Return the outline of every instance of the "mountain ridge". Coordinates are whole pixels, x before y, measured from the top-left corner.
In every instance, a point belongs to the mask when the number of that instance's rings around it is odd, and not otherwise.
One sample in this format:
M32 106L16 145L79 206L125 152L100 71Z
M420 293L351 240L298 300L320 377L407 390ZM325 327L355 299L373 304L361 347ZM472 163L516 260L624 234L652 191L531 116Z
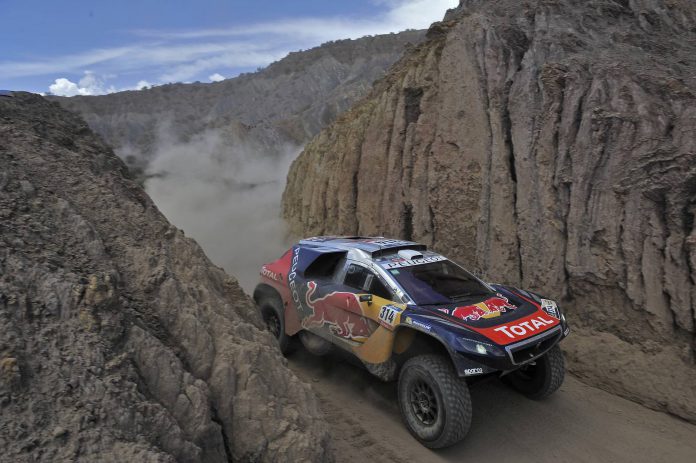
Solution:
M400 57L405 47L422 39L424 31L413 30L398 33L335 41L304 51L292 52L284 58L255 73L248 73L216 83L168 84L137 91L121 92L100 96L50 97L68 109L82 115L96 132L123 157L134 164L140 158L149 158L157 141L158 128L166 121L181 142L206 129L235 126L238 138L251 139L255 144L273 153L274 147L285 143L302 144L370 88L372 81L381 76L388 66Z

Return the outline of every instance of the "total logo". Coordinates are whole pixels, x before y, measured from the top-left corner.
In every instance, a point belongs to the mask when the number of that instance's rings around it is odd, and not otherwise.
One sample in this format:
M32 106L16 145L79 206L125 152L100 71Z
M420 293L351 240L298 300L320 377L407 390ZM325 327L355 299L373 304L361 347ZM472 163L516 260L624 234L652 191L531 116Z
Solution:
M276 273L272 271L264 265L261 271L261 275L275 281L282 281L282 274Z
M502 345L510 344L535 335L545 331L559 324L560 320L550 316L539 309L537 312L533 314L510 323L503 324L493 327L479 328L472 326L470 328L479 333Z
M504 333L508 338L513 339L526 338L529 332L543 331L543 328L547 326L556 324L558 322L547 317L542 316L538 316L513 325L505 325L494 328L494 331Z

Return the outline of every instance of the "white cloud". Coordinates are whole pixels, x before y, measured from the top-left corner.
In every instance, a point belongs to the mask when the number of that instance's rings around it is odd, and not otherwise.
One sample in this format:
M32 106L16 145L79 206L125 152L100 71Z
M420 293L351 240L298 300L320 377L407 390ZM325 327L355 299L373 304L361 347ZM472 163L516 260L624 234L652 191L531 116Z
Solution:
M106 93L106 91L103 86L103 81L96 76L92 71L85 71L83 76L77 84L66 78L59 78L55 80L53 84L49 86L49 90L52 94L62 96L91 95L96 95Z
M166 68L166 72L159 76L160 82L178 82L194 78L201 73L222 67L227 67L233 64L239 67L255 67L264 66L272 62L280 59L287 55L290 50L281 49L276 51L270 50L266 53L262 53L251 51L235 50L230 52L215 54L208 56L199 58Z
M212 82L219 82L225 79L226 78L222 75L218 73L215 73L211 75L207 78Z
M140 90L148 88L153 85L149 82L143 79L133 86L118 88L112 85L105 87L104 80L91 71L84 71L84 76L76 83L71 81L67 78L61 78L55 79L55 82L49 86L49 92L54 95L70 97L80 95L99 95L129 90Z
M68 72L115 60L127 55L133 51L134 47L119 47L110 49L99 49L91 50L81 53L48 58L40 61L30 62L0 62L0 76L7 78L41 75L63 72Z
M65 78L60 78L55 80L55 82L49 86L49 92L52 94L62 96L73 96L81 94L78 85Z
M441 20L447 9L454 8L459 4L459 0L379 0L374 3L389 5L387 12L371 18L357 19L342 17L315 17L291 18L242 26L231 26L226 28L179 31L159 31L143 30L135 31L137 35L166 40L174 40L231 37L240 37L260 35L267 36L283 36L293 41L300 39L314 40L316 45L329 40L356 38L371 35L398 32L408 29L424 29L434 22Z
M145 80L141 80L136 84L135 89L136 90L140 90L148 88L152 86L152 84Z
M7 78L47 75L59 76L91 69L100 75L136 75L158 83L198 80L213 72L230 76L241 70L265 66L298 49L307 49L328 41L394 32L410 29L426 28L433 22L441 19L447 9L457 6L459 0L371 0L382 7L382 13L367 17L306 17L288 18L239 26L232 25L224 28L177 31L137 31L140 42L109 49L97 49L30 62L26 61L0 62L0 77ZM80 81L92 78L85 75L77 84L64 77L55 80L50 91L66 94L84 94L107 93L114 90L112 85L105 89L103 81L92 83Z
M103 85L104 85L103 80L98 77L94 72L90 71L85 71L84 76L80 79L79 84L80 89L84 90L84 94L92 95L93 94L100 94L105 92Z

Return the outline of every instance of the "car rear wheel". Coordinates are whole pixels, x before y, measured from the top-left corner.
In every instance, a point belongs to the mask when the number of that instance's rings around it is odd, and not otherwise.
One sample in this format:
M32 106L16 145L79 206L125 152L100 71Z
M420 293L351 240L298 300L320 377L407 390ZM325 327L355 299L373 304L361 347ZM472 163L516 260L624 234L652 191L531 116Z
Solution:
M504 382L516 390L530 398L537 400L545 398L549 396L553 393L562 385L565 374L565 365L563 355L560 346L556 345L544 355L533 362L503 377Z
M462 440L468 432L471 423L472 411L470 395L466 382L458 377L449 359L436 355L422 355L410 359L403 366L400 373L398 385L398 398L403 420L413 436L427 448L440 448L452 445Z
M285 329L285 323L282 309L278 307L278 303L271 299L265 299L259 302L259 306L263 319L268 329L275 338L277 339L281 353L286 354L290 351L290 347L291 337L286 334Z

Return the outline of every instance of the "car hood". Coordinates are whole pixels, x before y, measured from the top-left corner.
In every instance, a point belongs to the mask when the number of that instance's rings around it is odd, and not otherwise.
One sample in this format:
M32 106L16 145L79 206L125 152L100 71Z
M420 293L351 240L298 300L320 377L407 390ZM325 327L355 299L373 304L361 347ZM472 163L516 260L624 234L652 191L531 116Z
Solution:
M536 302L532 296L527 293L528 297L510 288L495 286L496 294L472 298L463 302L439 305L419 306L420 310L425 311L432 316L478 333L501 345L513 343L530 337L553 328L560 324L560 320L543 310L540 303Z

